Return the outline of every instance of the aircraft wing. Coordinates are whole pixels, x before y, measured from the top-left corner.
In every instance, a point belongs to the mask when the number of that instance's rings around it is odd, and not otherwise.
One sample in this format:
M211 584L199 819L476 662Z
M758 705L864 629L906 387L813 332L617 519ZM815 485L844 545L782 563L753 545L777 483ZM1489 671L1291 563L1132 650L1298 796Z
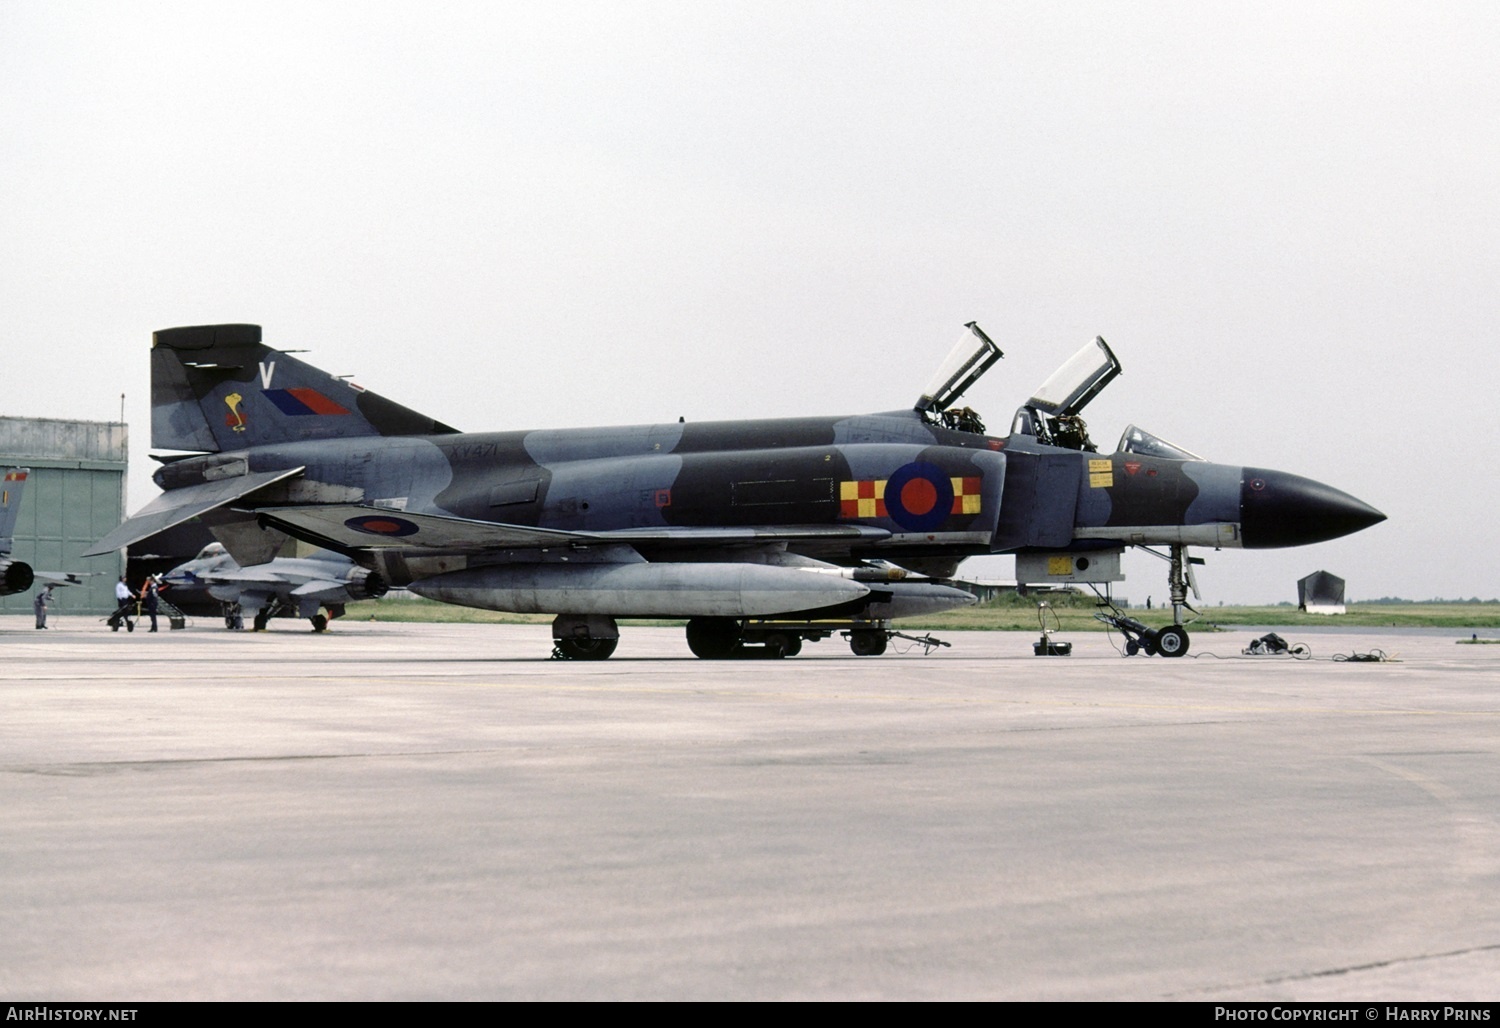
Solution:
M347 582L328 580L313 580L304 583L291 591L290 595L294 597L330 597L335 598L348 596Z
M450 516L391 511L364 505L322 505L305 507L260 509L254 512L262 522L303 540L344 549L391 549L417 555L466 555L506 549L527 549L614 544L661 544L715 546L806 540L875 541L889 537L889 531L862 526L714 527L669 527L590 532L575 532L457 518Z
M184 487L165 492L124 522L82 555L86 557L109 554L219 506L233 501L274 483L301 473L305 469L300 466L284 470L254 473Z
M202 573L199 577L205 582L211 584L265 585L272 586L284 584L291 580L288 576L271 572L269 563L245 568L223 568Z
M37 582L57 586L81 585L84 579L98 575L103 572L68 572L34 571L34 578Z

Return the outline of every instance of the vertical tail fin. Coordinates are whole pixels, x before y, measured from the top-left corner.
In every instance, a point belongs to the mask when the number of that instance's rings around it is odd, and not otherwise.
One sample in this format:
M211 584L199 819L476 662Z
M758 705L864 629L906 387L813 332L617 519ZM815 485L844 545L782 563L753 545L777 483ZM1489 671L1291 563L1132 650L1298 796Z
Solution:
M8 555L13 547L13 537L19 514L21 499L30 469L21 467L13 467L4 470L3 478L0 482L0 555Z
M260 325L231 324L164 329L153 333L152 365L152 447L167 449L216 452L297 440L347 437L446 434L457 430L263 344Z

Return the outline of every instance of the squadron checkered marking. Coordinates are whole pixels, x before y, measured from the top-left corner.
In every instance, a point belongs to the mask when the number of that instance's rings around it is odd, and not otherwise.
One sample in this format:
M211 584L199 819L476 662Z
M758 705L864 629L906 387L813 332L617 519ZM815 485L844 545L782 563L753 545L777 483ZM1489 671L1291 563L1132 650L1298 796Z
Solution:
M867 480L865 481L844 481L840 483L841 517L853 519L864 519L883 518L888 516L884 496L887 484L885 480Z
M951 513L956 515L963 514L978 514L982 512L981 501L982 479L978 477L951 478L951 483L954 494L954 499Z

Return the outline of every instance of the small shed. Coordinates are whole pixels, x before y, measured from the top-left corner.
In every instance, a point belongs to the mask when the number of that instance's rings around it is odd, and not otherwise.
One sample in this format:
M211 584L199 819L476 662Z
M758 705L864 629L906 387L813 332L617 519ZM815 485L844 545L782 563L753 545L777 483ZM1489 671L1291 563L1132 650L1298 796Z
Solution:
M1298 605L1300 610L1310 614L1341 615L1346 613L1345 594L1345 581L1329 572L1319 570L1298 581Z

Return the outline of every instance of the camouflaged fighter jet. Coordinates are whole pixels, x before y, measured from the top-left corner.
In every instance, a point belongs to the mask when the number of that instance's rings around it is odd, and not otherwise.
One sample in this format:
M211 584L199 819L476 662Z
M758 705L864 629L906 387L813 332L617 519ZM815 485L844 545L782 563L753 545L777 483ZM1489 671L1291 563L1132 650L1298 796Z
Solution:
M340 554L317 552L304 557L275 557L267 563L242 567L220 542L208 543L194 558L172 569L161 577L170 590L173 602L180 606L179 597L209 596L225 605L226 626L239 628L247 614L255 631L264 631L272 618L286 610L310 621L314 632L326 631L331 619L343 616L346 603L383 596L388 591L381 577Z
M12 558L14 532L19 519L21 502L31 471L25 467L6 468L0 478L0 596L7 596L26 591L38 582L54 586L82 585L84 579L95 576L101 572L76 572L35 570L28 563Z
M558 654L579 659L607 658L618 644L617 618L686 617L688 646L698 657L795 654L805 641L844 631L856 655L884 652L892 620L973 603L972 595L945 583L968 555L1015 553L1020 581L1115 581L1125 546L1165 546L1175 623L1160 638L1159 653L1175 657L1189 648L1183 618L1192 571L1188 546L1263 548L1327 541L1384 520L1376 509L1329 486L1282 472L1212 463L1132 426L1113 454L1099 455L1078 413L1121 369L1102 338L1085 346L1018 410L1008 436L988 435L977 414L954 403L1003 353L972 322L928 389L904 411L848 416L467 434L262 344L258 325L179 327L155 332L152 352L153 446L192 454L159 458L161 496L93 548L103 554L196 517L245 564L268 561L290 537L347 555L383 580L437 600L487 609L552 614Z

